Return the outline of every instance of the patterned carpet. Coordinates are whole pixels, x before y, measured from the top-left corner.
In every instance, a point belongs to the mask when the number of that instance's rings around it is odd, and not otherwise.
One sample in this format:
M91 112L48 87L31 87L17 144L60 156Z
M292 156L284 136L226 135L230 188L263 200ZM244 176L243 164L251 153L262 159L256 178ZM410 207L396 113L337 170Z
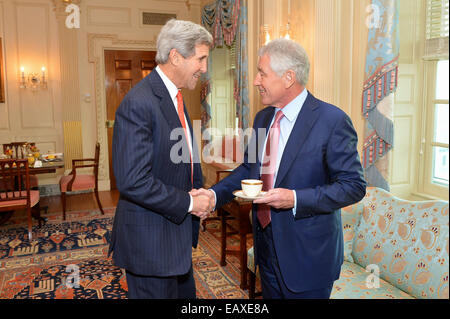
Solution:
M105 209L105 215L101 215L99 211L90 211L70 212L67 221L62 221L62 213L43 215L48 218L48 223L40 228L35 225L33 229L33 239L30 243L26 238L26 217L18 211L8 222L0 226L0 299L126 299L127 285L123 271L112 264L112 260L107 255L115 208ZM239 262L236 256L227 256L227 266L223 267L219 266L220 254L220 244L219 240L220 226L218 221L208 222L207 231L201 232L198 249L193 249L193 264L198 298L204 299L229 298L248 298L247 292L239 289ZM227 244L229 248L238 247L238 239L231 237Z

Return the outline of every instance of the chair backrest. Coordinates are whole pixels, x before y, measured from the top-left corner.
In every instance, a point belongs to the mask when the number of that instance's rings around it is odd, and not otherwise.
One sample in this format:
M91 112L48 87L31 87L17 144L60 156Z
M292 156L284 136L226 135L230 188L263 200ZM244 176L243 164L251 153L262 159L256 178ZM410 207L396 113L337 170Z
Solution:
M222 178L226 177L222 175L228 175L232 173L233 171L233 169L224 169L222 170L216 170L216 184L220 182Z
M100 143L98 142L97 141L95 151L95 155L94 160L95 158L94 174L96 178L96 182L98 179L98 169L99 163L100 147Z
M12 201L26 200L26 205L22 206L30 206L30 185L29 164L27 159L0 159L0 210L6 211L9 206L2 205L2 203L11 202L12 206L16 207Z
M24 151L25 147L23 147L27 144L31 146L35 146L35 142L10 142L12 143L3 144L3 153L6 154L6 152L9 148L13 151L12 158L18 159L22 159L26 158L28 154L27 155Z

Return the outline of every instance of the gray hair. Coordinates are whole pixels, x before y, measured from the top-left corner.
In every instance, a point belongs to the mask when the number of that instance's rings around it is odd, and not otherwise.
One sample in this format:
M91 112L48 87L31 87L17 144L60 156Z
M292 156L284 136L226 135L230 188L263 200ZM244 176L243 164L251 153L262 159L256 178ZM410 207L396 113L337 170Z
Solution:
M212 36L204 27L189 21L170 19L163 27L157 38L157 54L155 59L158 64L163 64L167 63L170 51L175 48L184 58L192 57L195 53L195 47L200 44L205 44L211 47L213 40Z
M291 70L295 72L297 82L304 86L308 82L310 66L310 63L306 52L302 46L296 42L288 39L280 38L271 41L266 45L259 49L259 56L261 57L266 54L270 57L270 67L280 78L286 71Z

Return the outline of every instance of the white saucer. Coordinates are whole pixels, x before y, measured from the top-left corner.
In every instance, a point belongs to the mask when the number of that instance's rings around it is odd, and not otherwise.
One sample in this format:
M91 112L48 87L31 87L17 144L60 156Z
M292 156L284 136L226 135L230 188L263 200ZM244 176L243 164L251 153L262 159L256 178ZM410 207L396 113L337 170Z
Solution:
M242 190L236 190L238 191L234 191L233 194L235 196L244 199L253 200L264 197L264 196L267 192L266 191L262 191L255 197L250 197L245 195Z

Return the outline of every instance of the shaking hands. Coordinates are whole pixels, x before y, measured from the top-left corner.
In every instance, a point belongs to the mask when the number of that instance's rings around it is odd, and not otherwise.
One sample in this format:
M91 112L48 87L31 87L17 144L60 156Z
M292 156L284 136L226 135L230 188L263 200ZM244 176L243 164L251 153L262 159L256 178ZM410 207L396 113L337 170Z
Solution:
M215 206L215 196L212 191L201 188L202 189L194 189L189 192L193 199L193 207L191 213L192 214L198 217L202 220L208 217L210 213L214 210Z

